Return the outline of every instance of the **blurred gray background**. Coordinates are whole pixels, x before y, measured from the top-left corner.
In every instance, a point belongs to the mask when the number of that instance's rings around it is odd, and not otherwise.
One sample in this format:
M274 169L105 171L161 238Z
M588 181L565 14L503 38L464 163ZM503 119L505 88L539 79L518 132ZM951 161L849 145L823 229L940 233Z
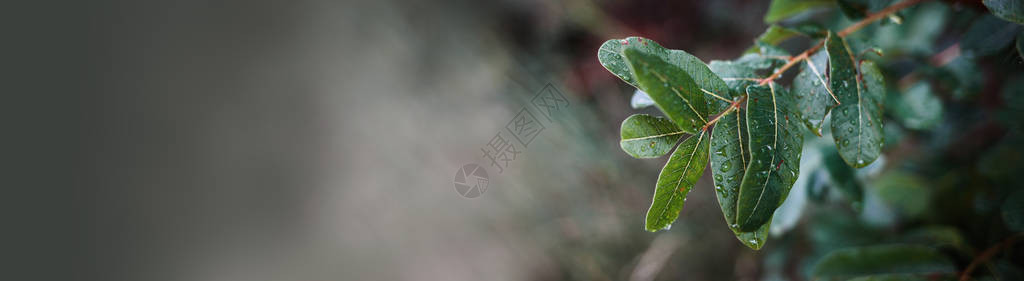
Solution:
M32 118L26 128L34 138L14 137L13 154L27 172L12 177L34 185L72 187L70 194L43 187L29 192L61 210L25 203L34 216L22 217L11 247L17 248L20 272L37 278L68 273L64 280L726 280L754 278L761 269L755 254L737 243L724 225L707 176L703 177L671 232L645 233L642 222L663 159L631 159L617 147L619 123L630 114L629 87L604 71L596 60L596 49L606 39L640 34L707 60L735 58L765 26L760 21L768 2L728 1L665 3L658 1L300 1L90 1L86 3L36 2L10 12L15 36L6 55L18 71L8 76L15 88L30 89L27 101L45 110L13 109L13 119ZM467 163L489 164L479 150L548 82L558 88L570 102L502 174L490 167L490 188L480 198L466 199L457 194L451 181L458 168Z

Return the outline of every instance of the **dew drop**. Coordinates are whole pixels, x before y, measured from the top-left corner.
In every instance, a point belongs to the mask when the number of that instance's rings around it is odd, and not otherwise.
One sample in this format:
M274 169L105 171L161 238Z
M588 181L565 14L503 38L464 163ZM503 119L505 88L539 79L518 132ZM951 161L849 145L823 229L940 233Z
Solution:
M721 156L726 156L726 153L724 147L720 147L719 149L715 151L715 154Z
M720 169L722 172L726 172L730 170L731 169L731 165L730 162L724 162L720 168Z
M850 142L848 139L847 140L843 140L842 144L845 148L845 146L849 146Z
M715 174L714 179L716 182L720 181L724 180L723 179L722 175L718 174L720 175L716 175ZM716 186L716 189L720 189L720 186Z
M736 223L732 224L729 226L732 228L738 228L738 224L734 224Z
M653 141L651 143L650 141L649 147L653 149L654 148L656 143Z
M853 133L854 130L853 127L849 127L847 131L849 132L847 133Z
M757 245L760 243L755 239L751 239L747 241L749 242L749 243L753 245Z
M858 159L857 161L857 165L862 165L864 164L864 160L862 159Z

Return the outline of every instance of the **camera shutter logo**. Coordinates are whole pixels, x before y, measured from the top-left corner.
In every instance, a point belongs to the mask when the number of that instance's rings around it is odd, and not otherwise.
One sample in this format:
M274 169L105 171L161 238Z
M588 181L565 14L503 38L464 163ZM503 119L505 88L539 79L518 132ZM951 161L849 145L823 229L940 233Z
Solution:
M457 192L462 196L468 198L476 198L483 194L487 189L489 181L486 170L482 167L476 164L466 164L455 174L454 185Z

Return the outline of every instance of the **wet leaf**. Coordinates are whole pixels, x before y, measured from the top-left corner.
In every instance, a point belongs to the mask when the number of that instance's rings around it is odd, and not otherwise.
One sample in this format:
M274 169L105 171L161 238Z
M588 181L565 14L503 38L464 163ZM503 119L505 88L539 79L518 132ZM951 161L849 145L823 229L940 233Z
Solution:
M633 49L640 53L658 58L666 64L677 68L687 75L697 86L698 93L705 96L703 100L710 105L706 108L719 109L711 113L719 112L726 106L721 106L712 95L703 93L706 91L727 99L732 97L726 96L728 89L724 81L714 74L703 61L684 51L664 48L655 41L639 37L629 37L624 39L615 39L606 41L600 48L598 52L598 59L606 69L624 81L639 89L643 90L636 76L630 69L630 65L623 53L627 49ZM651 91L645 91L650 95Z
M855 277L882 274L913 274L936 273L950 273L955 272L956 268L949 258L932 248L927 246L895 244L896 245L881 245L841 249L833 251L822 258L814 267L812 275L815 279L826 280L843 280Z
M790 94L785 92L772 82L767 86L748 86L747 117L747 126L751 137L747 144L752 156L741 182L737 205L737 223L741 231L754 231L769 221L774 212L783 202L798 176L803 137L799 131L798 114L794 109L795 102Z
M690 137L682 142L672 154L659 175L652 204L646 215L646 230L653 231L669 228L678 217L683 207L687 195L702 174L708 162L708 151L709 137L706 131L702 131L698 134Z
M629 117L623 121L621 128L621 138L620 145L622 149L630 155L636 158L648 158L659 157L668 153L674 146L677 141L683 136L684 132L668 119L644 114L637 114Z
M1011 44L1020 28L1020 25L1005 21L992 15L985 15L974 21L968 29L961 40L961 47L963 54L969 57L981 57L994 54L1004 49Z
M835 3L835 0L773 0L764 19L766 23L771 23L783 20L811 9L825 7Z
M704 95L694 81L681 69L663 60L658 56L642 52L634 48L626 48L623 53L641 89L649 95L657 107L682 130L689 133L694 133L707 122L707 108L704 99Z
M1024 24L1024 2L1017 0L983 0L984 5L995 15L1005 20L1020 24Z
M828 54L825 52L817 52L806 60L803 64L801 72L794 78L793 85L793 93L797 99L797 106L801 113L801 119L807 128L816 135L821 136L821 127L827 114L836 105L836 101L827 81L825 76L828 62Z
M857 71L855 62L845 41L831 32L826 43L826 47L830 61L830 87L841 103L832 112L831 128L834 140L842 158L850 165L857 168L864 167L871 163L880 155L883 142L882 117L882 103L885 91L885 85L880 71L872 61L864 61L860 67L861 71Z
M739 189L746 166L750 159L749 150L744 148L749 137L746 128L745 116L738 110L722 117L716 124L711 133L710 150L710 161L716 194L724 216L726 223L740 242L749 247L756 250L764 246L768 236L767 231L771 224L766 224L756 230L749 232L740 231L735 221L736 213L736 204L738 197Z
M803 146L803 153L801 157L800 170L801 174L795 182L788 197L780 207L776 210L770 223L772 236L778 237L792 229L797 225L804 212L804 210L807 204L809 191L816 182L823 176L822 161L821 149L817 146L821 144L816 140Z

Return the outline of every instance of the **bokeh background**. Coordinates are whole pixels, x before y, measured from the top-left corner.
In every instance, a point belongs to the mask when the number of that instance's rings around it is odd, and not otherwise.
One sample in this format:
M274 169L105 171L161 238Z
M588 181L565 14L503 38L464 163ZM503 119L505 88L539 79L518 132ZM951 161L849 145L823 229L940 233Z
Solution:
M597 47L607 39L639 34L706 60L737 58L766 27L762 20L769 1L462 1L191 1L98 1L85 3L33 3L31 9L44 17L21 15L16 22L32 27L7 55L21 69L13 84L58 93L30 97L56 114L28 114L36 123L71 127L67 133L31 127L51 141L25 143L45 148L37 160L22 163L41 172L57 166L71 175L69 184L47 172L21 174L25 181L62 183L74 188L70 198L51 197L68 211L39 210L31 223L52 219L73 222L69 228L37 223L48 235L25 234L21 259L39 262L19 270L34 277L68 273L71 280L755 280L765 275L765 259L778 238L758 253L738 243L725 225L707 174L693 190L679 220L670 231L644 232L643 221L657 175L666 158L634 160L618 148L619 122L636 111L628 106L632 89L604 70L596 60ZM552 84L570 102L502 174L490 167L490 187L480 198L466 199L454 191L453 175L465 163L489 164L479 151L543 85ZM51 199L49 189L37 189L34 195ZM777 275L799 270L776 266ZM71 271L54 269L53 264L70 265Z

